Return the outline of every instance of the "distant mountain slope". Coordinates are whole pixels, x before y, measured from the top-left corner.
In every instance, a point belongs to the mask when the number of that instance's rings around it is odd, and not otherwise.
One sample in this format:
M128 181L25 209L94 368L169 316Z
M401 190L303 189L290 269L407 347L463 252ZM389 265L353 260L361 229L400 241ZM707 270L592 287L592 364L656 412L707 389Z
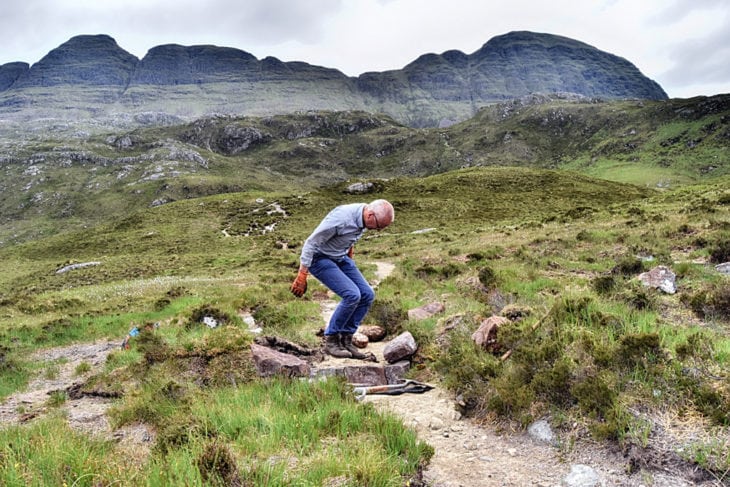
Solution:
M39 118L77 119L83 117L99 119L155 112L193 119L207 114L272 115L301 110L360 110L385 113L410 126L434 126L470 118L481 106L534 93L568 92L585 96L612 99L666 99L667 95L657 83L647 78L629 61L577 41L556 35L527 32L512 32L492 39L470 56L454 49L440 54L425 54L400 70L366 73L356 78L348 77L338 70L315 66L302 62L284 62L272 57L259 60L247 52L230 47L165 45L153 47L141 61L121 48L108 35L85 35L74 37L31 66L24 63L11 63L0 66L0 115L27 122Z
M684 100L596 102L584 97L567 99L534 95L484 108L475 117L445 129L410 128L386 116L361 111L333 112L313 111L277 116L255 117L209 116L188 123L114 131L92 135L70 124L45 133L24 133L0 129L3 150L0 154L0 245L120 217L137 209L220 193L306 191L337 183L368 182L376 188L382 179L431 175L469 167L504 166L570 170L604 180L627 182L650 188L663 188L730 176L730 94Z

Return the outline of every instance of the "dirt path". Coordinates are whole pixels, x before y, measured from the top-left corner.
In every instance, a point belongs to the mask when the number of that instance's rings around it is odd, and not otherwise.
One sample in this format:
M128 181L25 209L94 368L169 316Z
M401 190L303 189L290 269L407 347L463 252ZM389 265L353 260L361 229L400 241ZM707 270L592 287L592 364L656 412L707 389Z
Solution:
M25 391L10 396L0 407L0 423L20 423L50 412L54 393L65 394L67 389L75 383L82 383L87 376L102 367L109 353L121 346L121 341L117 343L105 342L69 346L46 350L35 354L31 359L46 364L44 371L28 385ZM92 397L66 401L59 406L67 415L72 427L82 430L96 430L108 428L105 412L110 400L106 398Z
M24 423L57 410L65 416L71 428L90 435L117 441L120 449L127 457L143 460L147 455L153 443L154 433L145 424L132 424L113 431L106 413L114 399L91 395L68 396L68 390L75 385L83 384L88 377L99 372L103 367L109 353L120 348L123 343L119 342L101 342L85 344L78 344L41 351L33 355L30 359L46 364L45 368L37 378L30 382L26 389L7 398L0 406L0 426ZM53 405L56 393L60 398L58 407Z

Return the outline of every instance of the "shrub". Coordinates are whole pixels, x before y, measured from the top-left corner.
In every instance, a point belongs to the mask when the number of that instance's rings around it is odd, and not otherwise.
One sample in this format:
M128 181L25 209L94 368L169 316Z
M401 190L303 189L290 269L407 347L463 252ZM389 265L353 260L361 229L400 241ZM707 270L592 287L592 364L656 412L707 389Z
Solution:
M137 337L136 342L138 351L143 354L146 364L150 365L164 361L171 355L171 351L169 347L159 335L154 332L154 327L150 326L145 326L142 331Z
M593 279L592 283L592 287L597 294L601 295L605 295L611 293L616 287L616 281L615 276L611 275L605 276L599 276Z
M414 270L416 277L423 279L429 278L446 279L459 275L463 272L463 266L453 263L449 263L439 267L427 264Z
M185 326L187 329L191 329L195 326L203 323L205 318L212 318L220 325L231 323L233 321L230 315L216 308L209 305L203 305L193 310L189 319Z
M619 354L622 364L631 366L636 365L644 361L654 362L661 353L659 335L655 333L638 333L636 334L628 334L621 337L619 341Z
M164 454L179 448L190 443L195 439L203 435L204 431L200 424L194 419L185 417L182 414L174 417L168 417L159 429L154 448L158 452Z
M710 295L709 304L713 314L717 318L726 320L730 319L730 286L728 285L717 284L714 287Z
M494 411L500 415L509 416L517 419L521 418L523 424L533 419L525 415L535 400L535 394L533 390L524 380L521 371L513 369L511 373L504 374L492 380L491 385L494 389L494 394L490 395L487 401L488 409Z
M730 425L730 395L707 384L702 384L695 388L694 398L696 404L703 414L715 422L720 425L726 426Z
M484 287L488 289L492 289L497 287L498 279L496 274L494 270L490 267L485 266L480 269L478 273L478 277L479 281Z
M381 300L376 298L368 314L368 321L373 321L378 325L384 328L389 336L400 334L403 330L403 325L408 319L407 312L402 309L399 302L392 300Z
M621 301L625 303L635 310L651 310L655 308L657 299L656 293L641 284L636 282L632 282L628 286L617 293L616 297Z
M573 385L571 391L581 408L587 413L594 415L599 418L605 418L617 399L618 393L616 385L616 379L613 374L607 371L602 371L595 375L586 377Z
M683 359L691 357L707 359L712 357L713 347L713 342L710 336L702 332L695 332L687 337L686 341L678 344L675 348L678 358Z
M687 306L698 316L702 318L711 318L727 320L730 315L730 286L722 283L713 283L691 294L682 295L680 299Z
M722 263L730 261L730 236L725 236L718 238L710 248L710 261L714 263Z
M544 368L536 373L532 381L531 385L537 393L549 399L549 402L567 407L574 403L574 399L570 392L570 386L575 365L573 361L566 357L561 357L549 368Z
M198 458L196 464L199 471L204 482L214 485L240 485L239 475L235 459L227 446L216 442L208 443Z
M643 264L641 260L632 255L628 255L618 260L612 271L613 273L623 275L633 275L641 273L643 270Z

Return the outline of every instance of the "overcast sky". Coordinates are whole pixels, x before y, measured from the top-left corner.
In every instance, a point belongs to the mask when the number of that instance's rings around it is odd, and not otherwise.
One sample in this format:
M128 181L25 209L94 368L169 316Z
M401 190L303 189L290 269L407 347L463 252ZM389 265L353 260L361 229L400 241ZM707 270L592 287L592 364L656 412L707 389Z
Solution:
M260 59L271 55L283 61L299 61L340 70L351 77L367 72L400 69L424 53L441 53L454 48L471 55L492 37L518 29L566 36L627 59L645 75L659 83L671 98L730 93L730 0L303 0L0 0L0 64L19 60L32 64L76 34L110 34L122 48L141 59L152 46L174 43L187 46L206 44L237 48L248 52Z

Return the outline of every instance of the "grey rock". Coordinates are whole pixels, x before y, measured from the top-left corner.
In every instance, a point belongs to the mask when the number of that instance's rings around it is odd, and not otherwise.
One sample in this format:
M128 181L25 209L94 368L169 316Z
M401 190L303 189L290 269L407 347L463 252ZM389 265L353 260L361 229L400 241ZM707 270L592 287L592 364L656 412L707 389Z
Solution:
M350 185L346 188L345 192L351 194L362 194L370 192L373 188L373 183L369 182L364 183L358 182L359 183L354 183Z
M570 473L563 479L562 484L567 487L593 487L601 485L601 479L597 472L591 467L584 465L572 465Z
M417 350L417 345L414 338L410 332L404 332L385 346L383 350L383 356L388 363L392 364L412 356Z
M556 439L551 427L549 423L546 420L542 419L533 423L528 427L527 431L530 437L541 442L552 444L556 444Z
M412 309L408 311L408 318L411 320L424 320L444 311L445 307L442 303L436 302L431 302L417 308Z
M716 270L721 273L730 275L730 262L727 262L716 265L715 268Z
M61 268L56 271L56 274L61 274L70 271L91 266L96 266L102 263L97 261L91 261L93 262L88 262L68 265Z
M344 368L344 375L348 383L366 385L370 386L381 385L386 385L387 381L383 367L379 365L361 365L357 366L348 366Z
M397 384L401 383L410 368L410 362L407 360L403 360L390 364L384 366L384 370L387 384Z
M676 291L675 280L676 282L676 276L672 270L665 266L659 266L638 276L639 279L645 286L659 289L668 294L674 294Z

